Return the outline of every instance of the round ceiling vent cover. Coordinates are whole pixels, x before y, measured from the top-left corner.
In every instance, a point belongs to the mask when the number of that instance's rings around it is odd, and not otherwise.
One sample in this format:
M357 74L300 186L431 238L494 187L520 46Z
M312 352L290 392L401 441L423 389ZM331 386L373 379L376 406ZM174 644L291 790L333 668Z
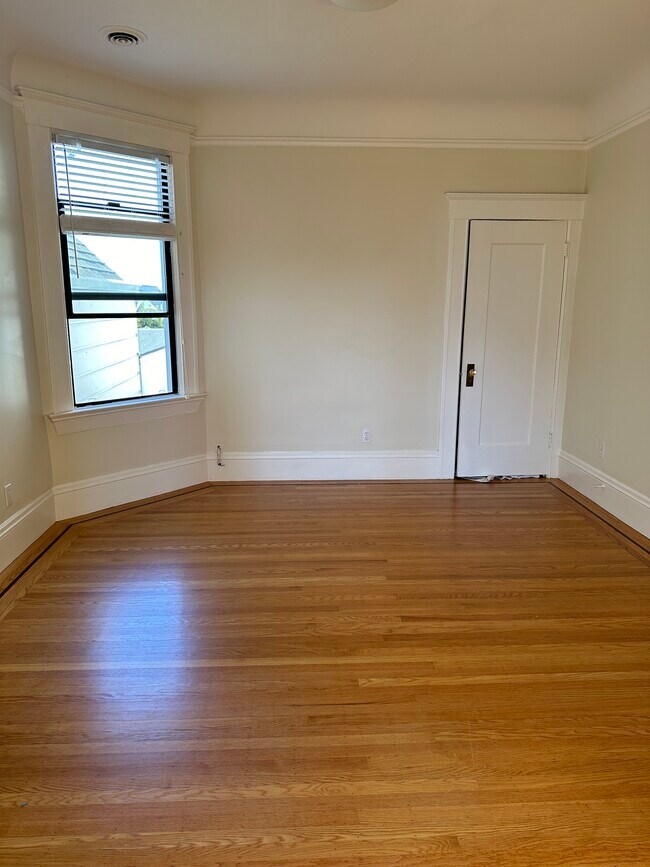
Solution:
M345 9L352 11L375 11L390 6L397 2L397 0L331 0L337 5Z
M146 34L132 28L111 26L102 28L101 32L112 45L123 47L128 47L140 45L146 40Z

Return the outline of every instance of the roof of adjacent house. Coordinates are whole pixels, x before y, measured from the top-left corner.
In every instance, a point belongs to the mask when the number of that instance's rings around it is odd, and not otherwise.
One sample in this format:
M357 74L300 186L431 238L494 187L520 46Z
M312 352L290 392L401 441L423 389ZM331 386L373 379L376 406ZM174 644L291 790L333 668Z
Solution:
M73 292L86 290L103 291L111 291L110 288L101 285L107 282L118 284L113 291L125 293L143 293L162 292L161 287L150 285L141 285L128 283L101 259L77 236L69 235L68 240L68 252L71 273L74 281L73 286ZM80 281L89 281L93 280L92 284L81 285Z
M146 355L160 350L165 347L165 329L161 327L159 328L138 328L138 335L139 352L140 356Z
M75 235L74 242L71 236L68 237L68 245L71 269L76 274L75 263L78 268L80 277L96 279L105 279L122 282L120 276L114 271L94 253ZM75 261L75 252L76 254L76 264Z

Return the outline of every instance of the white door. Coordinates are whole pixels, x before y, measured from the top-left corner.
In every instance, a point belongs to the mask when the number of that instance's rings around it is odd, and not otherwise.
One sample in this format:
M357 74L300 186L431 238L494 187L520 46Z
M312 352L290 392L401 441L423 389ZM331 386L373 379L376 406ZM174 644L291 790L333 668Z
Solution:
M456 475L462 477L494 475L547 475L550 463L550 438L562 292L567 223L560 221L473 221L471 225L460 392L458 448Z

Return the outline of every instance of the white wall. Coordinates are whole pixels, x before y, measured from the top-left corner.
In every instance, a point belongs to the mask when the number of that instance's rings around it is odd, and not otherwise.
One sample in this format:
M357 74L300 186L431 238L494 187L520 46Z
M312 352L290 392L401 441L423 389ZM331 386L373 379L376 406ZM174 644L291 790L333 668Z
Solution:
M438 434L448 227L445 191L500 192L583 192L587 157L581 150L550 149L218 146L208 143L210 134L283 134L280 126L258 131L244 100L223 127L213 103L185 101L115 79L21 55L13 64L12 82L161 117L202 122L203 139L192 155L195 216L195 256L202 278L208 397L206 407L193 414L60 436L48 425L54 483L71 501L87 480L109 475L127 500L138 498L138 486L119 487L121 477L150 464L172 464L213 450L217 442L230 452L436 451ZM601 467L625 484L647 492L642 443L648 439L648 402L630 370L648 370L647 338L641 313L648 300L647 211L647 124L594 148L589 155L589 192L577 298L564 446L580 460L597 465L597 442L603 431L608 453ZM48 489L50 478L34 357L19 213L9 107L2 106L3 233L3 307L14 312L2 326L11 329L9 356L12 381L2 379L2 409L17 436L3 437L0 472L18 477L16 508ZM354 128L354 115L333 109L331 135L380 135L382 125ZM373 443L362 448L361 428L372 427ZM322 118L297 132L318 136Z
M0 488L12 483L14 502L10 508L5 507L4 495L0 490L0 570L47 528L53 513L47 503L32 511L29 507L51 489L51 478L49 452L42 409L35 351L14 138L13 108L0 98Z
M203 295L208 398L207 413L209 449L218 442L228 451L294 450L299 451L360 450L362 427L372 427L373 441L368 450L436 450L438 435L448 231L446 191L583 192L585 153L572 151L534 150L201 146L195 152L195 206Z
M195 204L195 254L201 268L205 307L207 447L204 413L64 436L49 430L55 486L66 486L84 479L193 456L220 443L229 451L306 450L359 450L362 426L373 428L372 450L434 451L437 447L448 226L445 190L582 192L585 154L574 150L233 147L202 146L193 153ZM203 108L104 76L19 54L13 64L12 83L177 119L203 118Z
M583 226L575 304L563 444L565 452L646 497L650 495L650 126L648 121L589 150L587 168L587 201ZM600 442L605 442L605 458L598 457Z
M58 433L49 421L46 426L55 490L63 486L66 490L89 479L124 474L157 464L169 464L206 454L205 409L201 406L197 412L116 426L71 433ZM193 110L190 102L106 76L24 55L17 55L12 66L12 83L112 106L153 116L185 121ZM23 151L27 150L26 127L21 111L16 113L16 132ZM137 480L128 489L127 499L137 499L155 492L141 487ZM30 263L36 273L39 266L35 240L29 248ZM115 504L106 499L81 508L85 511ZM27 207L27 221L33 232L33 215ZM193 470L187 485L198 480Z

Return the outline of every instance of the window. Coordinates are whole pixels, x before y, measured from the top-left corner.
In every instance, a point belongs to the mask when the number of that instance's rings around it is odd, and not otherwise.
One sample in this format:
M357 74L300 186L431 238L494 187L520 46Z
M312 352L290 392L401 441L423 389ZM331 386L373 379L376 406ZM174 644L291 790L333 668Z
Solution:
M30 278L43 410L57 436L198 412L204 401L201 326L195 280L190 174L191 126L23 88L24 133L26 137L20 169L26 181L22 188L28 239L36 257Z
M108 142L57 134L51 139L58 212L74 405L78 407L178 393L172 257L176 234L170 156Z

